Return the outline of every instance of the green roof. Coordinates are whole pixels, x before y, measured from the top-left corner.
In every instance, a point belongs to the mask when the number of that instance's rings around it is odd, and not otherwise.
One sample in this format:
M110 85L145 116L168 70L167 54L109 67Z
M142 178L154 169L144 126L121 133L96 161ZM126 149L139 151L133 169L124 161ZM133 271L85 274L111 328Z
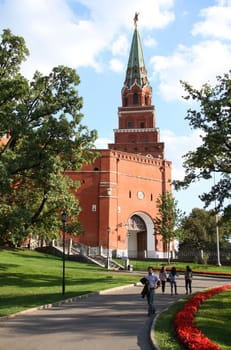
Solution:
M140 36L138 31L137 28L135 28L132 41L129 58L127 68L126 78L125 83L125 87L126 85L129 89L134 83L136 77L136 83L141 87L142 87L148 83L147 79L143 80L144 77L146 77L146 72L141 42Z

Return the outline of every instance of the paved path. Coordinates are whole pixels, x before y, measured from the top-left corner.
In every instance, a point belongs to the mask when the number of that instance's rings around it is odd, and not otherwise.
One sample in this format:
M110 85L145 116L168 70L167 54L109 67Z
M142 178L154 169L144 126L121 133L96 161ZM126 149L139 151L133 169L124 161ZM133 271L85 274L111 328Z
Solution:
M1 320L0 325L0 350L102 350L135 350L139 349L144 350L154 349L149 334L150 329L153 319L147 316L147 309L146 300L142 299L140 294L142 287L141 285L109 290L100 294L91 295L87 298L82 298L72 302L53 307L49 309L35 310L29 312L25 314L20 314L13 318ZM156 293L156 306L157 312L160 312L185 295L183 276L178 279L178 295L171 298L168 284L166 294L162 296L160 288ZM208 288L226 284L231 284L231 280L194 277L193 282L193 292Z

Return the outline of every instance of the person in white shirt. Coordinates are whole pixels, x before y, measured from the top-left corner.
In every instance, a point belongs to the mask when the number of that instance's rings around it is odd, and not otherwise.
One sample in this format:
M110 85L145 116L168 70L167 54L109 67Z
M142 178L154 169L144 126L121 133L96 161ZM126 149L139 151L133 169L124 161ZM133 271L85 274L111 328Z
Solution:
M163 265L159 273L159 276L161 283L162 294L166 293L165 292L165 288L167 279L167 273L164 266Z
M146 277L146 281L148 288L147 298L148 306L148 316L155 314L154 298L155 290L156 289L160 286L160 280L158 276L154 274L153 269L152 267L148 267L148 273Z

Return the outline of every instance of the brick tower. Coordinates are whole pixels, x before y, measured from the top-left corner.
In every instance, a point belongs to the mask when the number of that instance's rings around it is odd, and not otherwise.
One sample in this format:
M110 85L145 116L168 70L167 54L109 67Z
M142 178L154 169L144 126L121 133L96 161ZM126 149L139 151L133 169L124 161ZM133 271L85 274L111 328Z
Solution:
M84 165L80 172L68 171L67 175L76 181L80 181L81 185L76 194L82 209L79 219L86 234L74 238L80 243L101 252L119 257L150 258L161 258L166 256L165 247L161 237L155 234L153 220L157 213L156 200L165 191L171 191L171 162L164 159L164 143L159 140L159 131L156 127L155 114L155 109L152 103L152 90L149 84L145 67L140 36L137 27L137 17L135 17L135 26L126 73L124 84L122 88L122 106L118 108L118 128L114 132L114 143L108 145L108 149L96 150L101 154L93 164Z
M159 131L156 127L155 122L155 110L152 104L152 88L150 87L145 66L144 61L140 37L137 27L135 27L126 74L124 85L122 89L122 107L118 108L119 122L119 129L115 130L115 143L109 145L109 149L114 149L131 153L141 154L151 158L159 158L163 159L164 155L164 143L159 142Z

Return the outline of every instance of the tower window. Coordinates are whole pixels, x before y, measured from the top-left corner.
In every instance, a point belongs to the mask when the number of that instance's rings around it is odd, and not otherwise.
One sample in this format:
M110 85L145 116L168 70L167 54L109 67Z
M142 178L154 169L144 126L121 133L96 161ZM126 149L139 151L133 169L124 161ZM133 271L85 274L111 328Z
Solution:
M138 93L135 92L133 95L133 104L138 104Z
M126 107L128 105L128 101L127 97L124 97L123 102L124 106Z
M141 123L140 121L140 128L145 128L145 124L143 120Z
M128 121L127 126L128 129L131 129L133 127L133 123L130 121Z
M131 198L131 191L129 191L129 198Z

